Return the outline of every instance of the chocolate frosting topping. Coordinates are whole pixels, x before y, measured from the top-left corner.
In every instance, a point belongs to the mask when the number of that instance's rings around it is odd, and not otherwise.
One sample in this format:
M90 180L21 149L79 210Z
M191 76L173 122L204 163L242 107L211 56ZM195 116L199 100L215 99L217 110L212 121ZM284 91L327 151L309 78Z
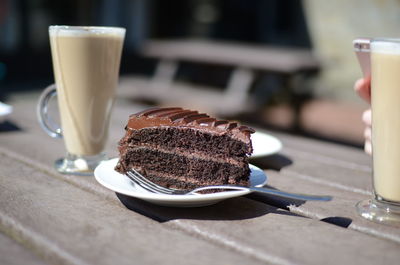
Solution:
M241 135L248 135L255 132L253 129L247 126L241 125L235 122L231 122L224 120L217 120L204 113L200 113L197 111L188 110L176 107L171 108L151 108L135 114L130 115L129 120L127 125L127 129L132 129L136 130L144 128L159 126L190 127L188 128L207 130L211 132L220 133L224 133L228 132L237 137L238 138L245 139Z

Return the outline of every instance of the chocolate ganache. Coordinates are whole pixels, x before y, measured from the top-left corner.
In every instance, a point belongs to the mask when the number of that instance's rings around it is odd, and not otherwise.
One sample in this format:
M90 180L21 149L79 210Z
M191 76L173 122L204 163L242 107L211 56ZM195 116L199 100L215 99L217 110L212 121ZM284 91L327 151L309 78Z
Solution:
M203 129L207 128L210 132L221 133L232 133L232 136L238 139L248 141L248 134L255 133L254 129L247 126L239 125L235 122L231 122L224 120L217 120L204 113L200 113L197 111L187 110L176 107L172 107L170 108L151 108L135 114L130 115L126 129L133 129L137 130L155 126L176 126L187 127L195 129Z

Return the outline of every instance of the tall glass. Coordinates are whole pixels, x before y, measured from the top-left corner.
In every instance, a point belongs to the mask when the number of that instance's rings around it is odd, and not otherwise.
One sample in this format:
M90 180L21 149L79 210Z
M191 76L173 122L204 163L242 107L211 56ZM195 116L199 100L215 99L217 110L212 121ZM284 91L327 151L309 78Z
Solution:
M358 211L363 217L376 222L390 224L400 224L400 39L372 39L371 44L371 89L372 111L372 137L373 159L373 180L374 198L358 203L357 207Z
M108 134L109 121L115 93L118 82L120 61L125 33L125 29L113 27L55 26L49 26L49 32L54 75L56 84L46 88L39 100L37 112L39 121L42 127L51 137L63 137L67 153L66 157L56 161L55 166L59 172L68 174L85 175L92 175L96 166L105 159L104 149ZM53 124L48 117L48 102L57 93L61 122L61 128Z

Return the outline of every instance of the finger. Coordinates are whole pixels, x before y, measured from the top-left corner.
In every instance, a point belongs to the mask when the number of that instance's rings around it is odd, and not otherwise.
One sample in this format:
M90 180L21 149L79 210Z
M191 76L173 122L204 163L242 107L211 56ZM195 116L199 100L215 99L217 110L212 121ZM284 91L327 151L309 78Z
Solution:
M371 109L367 109L369 110L364 111L362 115L362 120L367 126L371 126L372 124L372 118Z
M371 99L370 92L370 84L369 79L365 79L364 78L357 80L354 86L354 90L357 92L360 97L369 103L370 103L370 97Z
M364 131L364 137L366 141L371 141L372 139L372 131L371 127L367 127Z
M365 142L364 149L367 154L372 155L372 145L370 141L366 141L368 142Z
M354 90L358 93L360 97L369 103L371 102L371 97L370 82L370 78L361 78L356 81L354 86Z

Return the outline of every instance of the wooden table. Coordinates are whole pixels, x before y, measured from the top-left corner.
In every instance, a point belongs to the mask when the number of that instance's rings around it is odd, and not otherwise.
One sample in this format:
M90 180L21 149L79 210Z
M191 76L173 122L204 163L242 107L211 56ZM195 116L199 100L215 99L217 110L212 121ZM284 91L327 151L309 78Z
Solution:
M153 205L139 200L116 194L97 183L94 177L81 177L58 174L52 167L54 160L64 155L65 150L61 140L52 139L43 132L36 121L35 110L38 93L13 95L8 102L14 106L14 111L0 132L0 264L264 264L400 264L400 227L391 227L377 224L364 220L357 215L354 206L359 200L371 197L371 159L359 149L268 131L283 141L283 150L277 154L251 161L256 165L265 169L268 176L268 185L279 189L296 192L333 195L333 200L327 203L286 200L271 196L251 195L226 200L215 205L201 208L171 208ZM128 115L144 108L119 98L114 109L107 152L111 157L117 155L116 144L122 134Z

